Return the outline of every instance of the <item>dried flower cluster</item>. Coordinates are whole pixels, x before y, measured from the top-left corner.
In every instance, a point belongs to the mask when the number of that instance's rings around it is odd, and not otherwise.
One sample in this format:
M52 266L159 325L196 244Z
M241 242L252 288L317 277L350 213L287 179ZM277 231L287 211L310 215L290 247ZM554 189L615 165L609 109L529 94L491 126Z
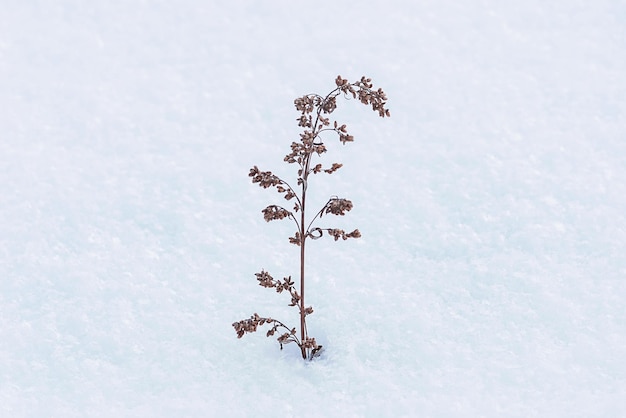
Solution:
M329 228L324 229L316 227L312 229L309 233L309 237L313 239L317 239L323 236L323 232L326 231L330 236L334 237L335 242L340 239L346 240L349 238L360 238L361 236L360 231L357 229L347 234L343 229Z
M253 177L252 182L255 183L259 183L260 187L267 188L281 184L282 184L282 180L276 176L270 171L264 172L260 171L257 166L255 166L250 170L249 177Z
M292 216L292 213L285 209L281 207L275 205L271 205L267 207L262 211L264 218L267 222L274 220L281 220L288 217Z
M272 336L277 332L278 328L283 328L288 331L280 335L277 339L282 350L283 345L291 342L295 342L299 345L302 345L296 334L297 333L296 328L289 329L280 321L270 318L261 317L255 312L250 318L233 323L238 338L240 338L247 333L256 332L257 328L265 324L274 324L268 331L266 335L268 336Z
M288 291L291 296L291 302L288 306L299 306L298 304L301 298L300 297L294 286L294 282L292 281L291 276L285 277L282 282L276 280L268 273L263 270L261 271L263 272L255 274L259 283L262 287L271 288L276 288L277 293L281 293L284 291ZM312 312L312 308L308 308Z
M382 117L389 117L390 113L386 106L387 97L382 89L374 89L371 79L364 77L352 83L338 75L335 81L336 87L325 96L314 94L305 95L294 100L295 109L301 113L297 119L299 127L303 128L299 141L293 141L290 146L290 152L283 158L286 163L298 165L297 174L297 190L270 171L262 171L255 165L249 173L253 183L258 183L261 188L275 187L278 193L283 195L284 199L293 203L292 211L278 205L270 205L261 211L266 222L288 218L295 223L297 229L294 235L289 238L289 242L300 247L300 269L299 292L290 276L284 277L282 281L274 279L269 273L263 270L255 275L261 287L276 289L277 293L288 292L291 297L289 306L298 307L300 322L300 338L296 328L290 328L276 319L260 316L256 313L249 318L232 324L239 339L247 333L256 332L258 327L267 324L271 326L267 333L268 337L274 335L280 329L284 332L276 338L282 350L284 344L294 342L299 346L303 359L311 359L319 355L322 346L317 344L316 340L308 335L306 324L306 317L314 312L312 307L305 307L305 245L307 238L320 239L325 233L336 241L351 238L359 238L361 235L358 229L348 233L341 229L312 227L315 221L327 214L342 216L353 208L353 203L346 198L331 197L310 221L306 216L306 200L309 175L322 173L333 174L343 166L338 162L325 167L322 163L312 164L312 158L328 152L321 135L326 132L334 132L342 144L354 141L354 137L348 133L347 126L327 117L337 109L337 97L342 95L346 98L358 98L361 103L368 105Z
M354 98L358 97L362 104L371 105L373 110L378 112L381 117L390 116L389 110L385 108L387 98L383 90L380 88L375 91L373 90L373 85L370 78L363 76L359 82L350 84L347 79L344 79L340 76L338 76L335 81L337 85L343 93L350 93Z
M336 215L340 215L342 216L346 214L344 213L352 209L353 205L351 201L347 199L341 198L331 198L325 207L324 213L328 214L329 213Z

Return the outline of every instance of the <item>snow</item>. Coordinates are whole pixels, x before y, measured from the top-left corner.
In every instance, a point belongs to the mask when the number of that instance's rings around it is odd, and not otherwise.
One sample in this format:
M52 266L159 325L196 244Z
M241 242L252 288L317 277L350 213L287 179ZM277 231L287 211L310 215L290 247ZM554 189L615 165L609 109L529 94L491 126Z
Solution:
M626 6L620 0L503 2L491 0L420 2L300 2L90 1L8 1L0 15L0 416L75 416L268 416L597 417L626 415L626 18ZM286 223L264 223L260 210L280 197L250 183L246 173L254 165L289 178L292 168L281 161L298 133L292 99L306 93L329 91L337 74L354 80L365 74L388 93L392 117L384 120L357 102L340 102L336 119L347 124L356 141L345 146L330 140L326 161L345 164L335 175L315 178L310 197L322 205L331 194L349 198L356 206L344 219L324 219L324 226L361 229L361 240L311 242L309 250L307 299L315 308L308 329L326 348L323 357L304 363L293 346L283 349L259 332L238 340L230 323L256 312L296 324L296 314L286 298L258 286L253 274L264 268L277 277L297 273L297 248L286 242L294 227Z

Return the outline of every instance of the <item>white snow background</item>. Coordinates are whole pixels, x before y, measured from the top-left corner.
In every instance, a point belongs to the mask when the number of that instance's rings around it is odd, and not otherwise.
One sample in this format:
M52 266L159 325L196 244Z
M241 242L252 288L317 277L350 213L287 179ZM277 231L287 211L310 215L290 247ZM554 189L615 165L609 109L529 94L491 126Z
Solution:
M324 417L533 417L626 417L626 4L622 1L365 1L153 1L3 0L0 23L0 417ZM310 331L328 350L316 361L304 363L293 345L282 350L263 331L237 339L231 324L256 312L297 325L297 311L287 306L288 297L259 287L253 274L264 268L277 277L297 274L298 248L286 242L295 228L287 221L266 224L259 211L281 196L252 184L246 174L254 164L292 180L294 167L281 161L299 132L292 100L303 94L329 92L338 73L352 81L366 75L387 92L392 118L382 119L357 101L340 101L335 118L348 125L356 141L345 146L330 136L324 162L345 164L336 174L315 176L310 198L322 205L331 194L352 199L356 207L346 217L323 219L322 227L360 228L364 238L335 243L330 238L309 243L307 302L316 310L309 318Z

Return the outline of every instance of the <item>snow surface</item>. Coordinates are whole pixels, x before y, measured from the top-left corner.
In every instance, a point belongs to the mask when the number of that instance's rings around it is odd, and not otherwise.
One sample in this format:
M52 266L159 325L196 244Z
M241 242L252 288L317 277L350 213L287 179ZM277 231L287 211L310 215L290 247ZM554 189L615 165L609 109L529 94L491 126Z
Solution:
M621 0L434 1L341 2L153 1L4 0L0 20L0 417L162 416L269 417L456 417L463 416L626 417L626 4ZM291 167L281 161L298 132L292 100L303 93L327 93L338 73L353 80L365 74L388 93L392 119L381 119L357 102L340 102L336 117L349 126L357 142L344 146L331 140L326 161L345 163L333 177L317 177L310 190L321 205L330 194L350 198L356 206L348 216L324 225L360 229L364 238L345 242L319 241L310 244L308 301L316 308L308 327L328 351L318 361L304 363L293 346L282 351L260 332L238 340L230 324L255 312L297 323L286 297L258 287L253 274L263 268L279 277L297 272L297 248L286 242L294 227L286 223L265 224L259 211L280 198L248 182L251 165L292 177Z

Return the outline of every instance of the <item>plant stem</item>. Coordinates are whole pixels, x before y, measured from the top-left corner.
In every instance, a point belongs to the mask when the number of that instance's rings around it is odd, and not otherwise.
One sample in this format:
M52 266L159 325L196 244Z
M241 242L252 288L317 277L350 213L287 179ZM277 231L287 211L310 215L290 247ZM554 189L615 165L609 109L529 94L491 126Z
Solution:
M301 167L302 188L302 192L300 200L301 220L299 228L300 234L300 308L301 346L301 351L303 359L307 358L308 350L305 346L308 339L308 334L306 325L305 312L305 244L311 225L323 210L314 217L308 227L305 228L306 216L305 218L306 206L306 194L308 182L308 176L310 172L310 167L313 150L314 138L309 145ZM316 113L316 118L312 127L312 131L316 138L323 129L318 129L322 107L319 106ZM324 103L335 93L340 90L337 88L327 95L321 102Z
M308 182L308 177L312 150L309 150L303 165L302 178L301 212L300 233L300 315L301 337L302 344L301 349L303 359L307 359L307 349L305 345L308 337L307 332L305 316L305 246L308 230L305 230L306 212L306 194Z
M304 343L307 338L306 331L305 316L304 311L305 307L304 303L305 299L304 275L305 271L305 249L306 231L304 231L305 213L305 202L306 192L304 186L303 187L301 214L301 226L300 265L300 314L301 336L301 340L303 343L301 347L302 355L303 359L306 359L306 350Z
M301 349L303 359L306 359L307 355L307 350L304 344L307 339L307 332L305 318L305 248L305 244L307 236L307 232L305 229L306 196L308 176L308 168L310 160L310 154L306 157L305 170L303 170L302 180L301 211L300 234L301 243L300 241L300 315L301 337L302 344Z

